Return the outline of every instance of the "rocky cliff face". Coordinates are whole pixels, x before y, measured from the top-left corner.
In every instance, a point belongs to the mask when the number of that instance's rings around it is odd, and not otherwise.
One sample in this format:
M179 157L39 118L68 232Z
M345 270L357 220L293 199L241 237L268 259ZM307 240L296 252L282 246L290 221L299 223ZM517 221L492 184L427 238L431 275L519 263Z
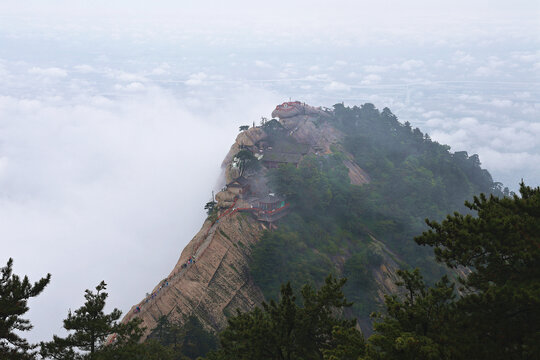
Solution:
M263 300L262 294L250 278L247 265L252 245L256 243L265 226L245 214L235 213L224 217L214 224L207 220L199 232L182 252L179 261L168 277L158 284L148 296L130 310L123 320L124 322L136 317L141 318L148 334L154 329L160 316L165 315L172 320L181 320L191 315L196 315L205 327L215 331L223 329L226 325L227 316L234 313L236 308L246 312ZM196 260L190 262L190 258Z
M156 327L158 318L163 315L168 316L170 320L182 320L194 314L208 330L217 331L221 330L227 325L227 316L234 314L235 310L247 311L261 303L264 299L261 291L254 283L249 273L249 262L252 246L258 242L263 231L268 228L268 223L258 221L248 213L237 212L239 208L250 206L246 199L238 198L238 192L226 188L216 195L219 220L215 221L207 220L200 230L182 252L178 262L169 275L163 280L141 301L132 307L123 319L124 323L135 317L141 318L146 329L146 336ZM280 122L286 131L284 136L293 138L308 153L323 155L337 150L343 152L346 158L344 164L349 170L349 177L352 184L361 185L370 181L369 176L352 160L352 156L344 151L340 143L344 135L327 123L317 121L321 115L315 112L310 114L299 114L282 118ZM227 183L239 177L241 172L235 161L235 156L241 149L250 149L255 155L262 155L262 160L269 145L264 145L269 135L260 127L253 127L239 134L223 162ZM382 266L371 270L379 285L378 296L382 299L384 294L394 290L395 271L398 267L396 255L391 253L383 244L373 239L384 260ZM266 170L263 166L253 174L245 173L253 191L260 193L268 191L264 178ZM338 265L347 259L335 259Z

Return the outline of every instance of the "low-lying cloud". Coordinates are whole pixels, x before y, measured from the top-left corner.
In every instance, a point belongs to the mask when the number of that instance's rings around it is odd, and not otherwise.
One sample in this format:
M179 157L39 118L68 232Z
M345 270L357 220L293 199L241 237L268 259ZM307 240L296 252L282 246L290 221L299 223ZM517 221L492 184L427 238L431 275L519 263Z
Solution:
M0 96L0 237L5 250L0 260L4 265L8 257L15 258L15 272L29 275L33 281L48 272L52 273L52 281L43 294L31 302L29 315L35 327L30 337L35 340L44 340L59 331L69 308L74 309L82 304L84 289L95 287L103 279L109 284L110 307L119 307L125 311L171 271L184 247L200 227L205 216L203 206L219 185L220 164L240 125L248 119L255 121L270 111L277 100L273 94L255 89L229 95L226 104L206 102L206 109L194 109L169 92L158 88L151 88L126 97L108 98L100 96L82 97L72 103L34 99L24 99L8 96Z
M539 183L540 53L538 43L538 1L523 0L520 4L463 1L442 6L426 0L399 3L338 1L259 3L250 2L181 4L168 0L162 5L99 0L91 9L70 0L39 1L8 0L0 2L0 50L0 238L4 259L15 257L15 271L36 279L49 271L54 275L51 285L31 305L30 319L37 326L30 338L43 341L59 329L68 308L77 308L83 301L82 292L104 279L110 284L111 304L126 310L170 271L181 250L199 228L204 217L203 207L219 174L219 166L240 125L255 123L285 99L300 100L318 106L330 106L341 101L350 106L371 102L380 109L388 106L402 122L407 121L453 149L477 153L494 178L515 190L521 176L533 186Z

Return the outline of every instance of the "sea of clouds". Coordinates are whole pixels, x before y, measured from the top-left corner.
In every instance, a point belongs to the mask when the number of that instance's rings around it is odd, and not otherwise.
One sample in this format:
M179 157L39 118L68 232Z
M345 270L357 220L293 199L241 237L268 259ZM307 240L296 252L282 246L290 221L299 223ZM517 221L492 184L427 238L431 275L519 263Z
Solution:
M46 340L59 331L69 308L75 309L83 303L83 292L104 280L109 284L110 306L126 311L171 271L183 248L200 227L205 217L203 206L220 186L221 161L235 138L239 126L260 122L261 116L268 116L276 104L291 99L328 107L341 101L350 106L371 102L380 109L388 106L402 122L408 121L438 142L450 145L454 151L475 152L496 180L516 191L520 180L535 186L540 184L540 61L538 21L533 16L538 7L531 6L528 17L500 4L483 16L484 2L458 2L463 12L445 9L444 18L425 1L415 1L400 10L410 17L401 17L386 6L340 2L331 7L321 2L300 2L281 13L278 5L259 8L242 1L206 8L183 8L166 1L151 17L141 2L118 2L115 8L98 1L95 9L55 0L45 6L33 1L30 9L9 0L0 6L0 127L0 263L15 258L15 272L36 279L50 271L53 280L42 295L32 301L29 316L35 326L30 336L33 341Z

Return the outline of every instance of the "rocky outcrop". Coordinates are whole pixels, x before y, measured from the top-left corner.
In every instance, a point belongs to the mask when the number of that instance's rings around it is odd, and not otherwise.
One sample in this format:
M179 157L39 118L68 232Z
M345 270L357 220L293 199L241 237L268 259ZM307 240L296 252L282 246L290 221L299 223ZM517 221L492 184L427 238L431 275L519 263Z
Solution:
M239 213L236 209L248 208L250 204L243 199L238 199L239 193L226 188L215 195L219 210L219 220L212 222L207 219L202 228L185 248L172 272L163 280L141 301L132 307L123 320L125 322L135 317L142 319L148 335L155 327L160 316L165 315L171 320L182 320L192 315L196 316L207 329L214 331L222 330L227 325L227 316L233 314L235 310L248 311L263 301L262 292L253 282L249 274L249 261L253 245L257 243L266 226L246 213ZM369 176L353 161L353 157L345 151L341 145L344 135L327 121L321 121L321 110L310 107L315 113L310 110L305 114L281 118L280 122L287 131L282 136L292 137L299 148L310 149L297 155L301 157L309 152L318 155L328 154L334 151L339 151L345 154L344 164L349 170L349 177L352 184L361 185L369 182ZM235 155L242 149L249 149L256 155L264 154L263 143L267 141L268 136L261 127L253 127L239 133L222 164L227 184L239 177L239 170L234 161ZM380 268L371 270L380 285L379 296L392 290L395 270L397 266L394 255L389 252L383 244L373 239L373 246L377 246L385 260ZM256 174L246 175L252 193L267 195L269 191L265 177L266 169L262 166Z
M351 184L356 185L362 185L370 182L370 178L368 174L353 161L352 160L352 155L346 153L347 157L344 161L343 159L343 164L348 168L349 172L349 177Z
M234 213L212 225L208 220L199 232L182 252L179 260L172 272L144 299L138 304L133 306L122 321L126 322L135 317L142 319L147 335L156 327L159 316L166 315L171 320L182 320L194 314L208 330L219 331L227 325L227 316L234 313L236 309L247 311L263 301L263 294L250 278L248 270L248 261L253 244L257 243L264 226L246 214ZM189 263L190 257L195 259L195 263Z
M314 151L320 153L328 153L332 152L331 147L340 143L344 136L342 133L334 128L326 122L318 122L315 118L308 116L298 116L293 118L283 119L282 122L286 128L290 128L290 135L300 143L309 144Z
M403 267L403 264L398 264L398 256L390 250L388 248L385 244L371 236L372 243L370 245L374 252L381 256L382 261L378 267L371 269L371 271L377 285L377 295L380 302L384 303L384 294L397 293L399 288L395 284L398 279L397 274L397 270Z
M238 134L235 143L241 146L245 146L249 147L254 145L265 138L266 138L266 133L261 128L257 127L253 127Z
M329 117L330 115L326 112L319 108L314 107L306 104L299 101L289 101L277 106L272 113L272 117L277 117L281 119L289 118L294 116L301 115L307 115L316 116Z
M232 167L231 166L234 156L244 147L254 147L259 141L264 140L267 136L263 129L259 127L252 127L247 130L243 131L238 134L236 139L229 151L225 157L222 163L222 168L226 169L225 175L227 183L231 181L236 177L240 176L239 170Z
M220 208L224 208L232 206L234 202L236 196L233 192L225 190L218 192L215 197L215 199L218 204Z

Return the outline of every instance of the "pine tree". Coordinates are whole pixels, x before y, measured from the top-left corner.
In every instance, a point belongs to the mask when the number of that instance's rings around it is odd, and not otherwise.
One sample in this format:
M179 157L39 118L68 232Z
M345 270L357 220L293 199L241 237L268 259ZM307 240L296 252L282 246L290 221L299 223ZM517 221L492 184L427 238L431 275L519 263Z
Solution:
M368 343L366 360L383 359L393 360L408 359L420 360L435 359L456 359L456 334L452 333L451 324L455 317L455 306L454 301L456 297L453 285L446 276L431 288L426 286L418 269L412 271L398 270L401 280L395 283L403 288L402 295L385 295L386 314L374 314L375 321L374 326L375 334L370 337Z
M141 326L143 320L136 318L124 324L118 324L116 327L115 338L112 343L102 347L96 354L94 358L97 360L171 360L175 359L175 355L172 349L163 346L160 342L155 339L147 339L143 342L141 342L145 328Z
M28 299L39 295L50 281L50 274L36 282L32 285L26 275L21 281L20 277L12 273L13 259L9 258L6 266L1 269L0 288L0 358L8 360L14 359L33 359L35 356L33 350L36 346L29 344L27 340L20 337L15 331L26 331L31 330L32 326L29 320L21 318L29 309L27 305Z
M220 335L221 349L209 355L208 359L216 360L223 359L335 359L338 354L362 354L364 347L362 335L355 327L355 320L343 320L339 315L344 308L352 305L345 300L342 289L346 279L337 280L329 275L322 287L317 291L307 284L301 290L302 299L301 306L297 304L297 300L289 283L282 286L280 302L271 301L246 313L237 312L237 315L229 319L229 325ZM340 349L335 351L331 349Z
M118 328L116 323L121 315L121 311L115 308L110 314L105 314L103 310L105 306L108 295L104 290L106 289L106 284L103 280L96 288L96 293L89 290L85 290L85 304L73 313L69 311L68 316L64 321L64 328L68 331L73 331L65 338L61 338L55 335L52 342L45 343L41 342L41 353L43 357L51 357L55 359L69 359L73 357L78 358L77 353L81 351L87 353L89 358L93 360L95 352L100 349L104 343L107 337L117 332ZM78 352L74 351L76 348Z
M85 290L85 304L73 312L69 311L68 316L64 321L64 328L71 333L64 338L54 335L53 341L41 344L41 357L58 360L80 360L84 359L95 360L172 360L172 352L162 346L156 341L151 340L143 343L141 340L145 329L141 326L142 320L137 318L125 323L118 323L122 311L115 309L107 315L104 311L107 297L106 285L103 280L96 288L95 292ZM107 345L106 340L111 336L115 339Z
M482 194L466 204L469 209L477 212L478 216L464 215L457 213L450 215L441 223L426 221L432 229L415 239L419 244L433 246L437 260L456 270L468 269L468 274L460 278L462 296L457 303L458 326L461 334L466 333L461 346L465 355L480 358L530 358L540 353L540 187L530 188L522 182L520 186L521 197L517 196L499 198L492 196L488 198Z
M520 189L521 196L498 198L492 196L488 198L482 194L466 204L469 209L477 212L477 216L458 214L449 215L442 223L427 221L431 229L415 239L418 244L433 246L437 260L446 264L458 278L458 297L454 292L454 285L446 276L432 288L426 287L418 271L413 272L401 271L404 296L386 296L386 314L378 315L378 322L374 325L375 333L368 339L367 359L537 359L540 352L540 188L529 188L522 183Z

